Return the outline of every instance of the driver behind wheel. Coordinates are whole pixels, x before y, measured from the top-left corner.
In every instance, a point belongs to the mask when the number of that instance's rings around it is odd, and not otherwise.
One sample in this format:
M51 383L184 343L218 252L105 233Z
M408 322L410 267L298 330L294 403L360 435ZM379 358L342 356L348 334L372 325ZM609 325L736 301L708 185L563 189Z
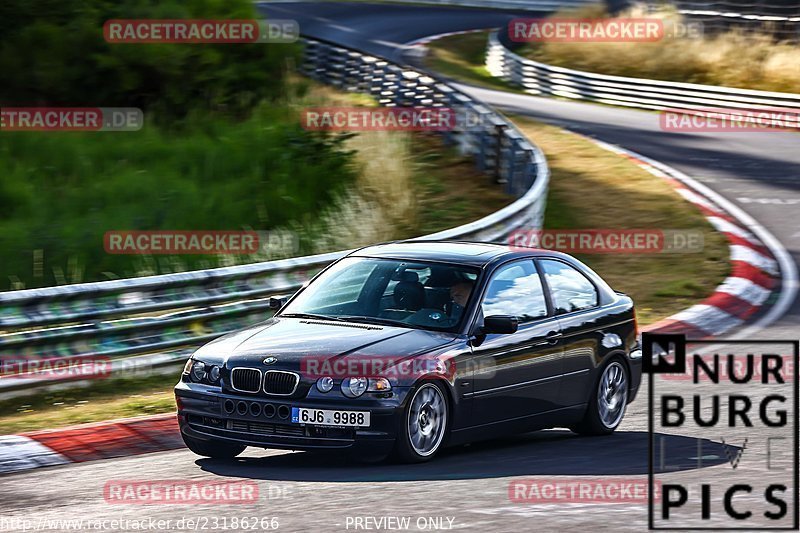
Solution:
M450 289L450 295L451 301L445 305L445 311L450 318L459 319L466 306L473 288L474 283L467 281L461 281L454 284Z

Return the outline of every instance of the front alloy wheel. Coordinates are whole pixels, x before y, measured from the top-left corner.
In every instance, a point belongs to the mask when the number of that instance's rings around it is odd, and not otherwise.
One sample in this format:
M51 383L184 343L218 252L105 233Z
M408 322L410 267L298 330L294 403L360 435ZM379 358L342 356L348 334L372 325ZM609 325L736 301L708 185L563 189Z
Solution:
M440 385L434 382L425 382L417 389L407 405L395 452L403 462L423 462L431 459L438 452L446 436L448 421L448 407L445 392Z

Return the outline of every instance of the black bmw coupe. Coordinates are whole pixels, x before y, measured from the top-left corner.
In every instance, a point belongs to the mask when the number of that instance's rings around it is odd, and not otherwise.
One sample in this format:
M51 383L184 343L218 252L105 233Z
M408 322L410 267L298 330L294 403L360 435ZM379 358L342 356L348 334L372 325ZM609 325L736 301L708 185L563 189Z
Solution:
M329 266L279 308L274 317L256 326L221 337L198 349L187 363L175 389L181 433L187 446L198 455L217 458L234 458L248 446L297 450L337 450L354 452L361 458L380 458L392 454L406 463L430 460L445 446L551 427L565 427L584 435L607 435L617 428L640 385L642 360L632 299L611 289L598 275L570 255L544 250L515 250L505 246L479 243L407 241L359 249Z

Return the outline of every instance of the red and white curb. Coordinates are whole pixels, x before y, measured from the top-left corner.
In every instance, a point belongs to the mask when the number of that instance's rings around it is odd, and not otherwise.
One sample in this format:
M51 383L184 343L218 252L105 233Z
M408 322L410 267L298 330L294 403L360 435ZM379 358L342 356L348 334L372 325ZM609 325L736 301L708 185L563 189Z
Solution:
M770 314L781 316L794 299L797 291L797 274L795 265L784 248L760 225L738 208L694 179L673 168L621 147L586 137L600 147L623 156L650 173L668 181L684 199L698 207L715 229L728 239L730 253L731 273L713 294L700 303L643 329L648 332L669 333L683 333L692 338L705 338L719 335L741 326L765 305L774 290L780 289L780 295Z
M172 413L168 414L81 425L58 429L32 432L19 435L10 435L0 436L0 474L9 473L47 466L75 463L177 449L184 446L179 430L176 415Z

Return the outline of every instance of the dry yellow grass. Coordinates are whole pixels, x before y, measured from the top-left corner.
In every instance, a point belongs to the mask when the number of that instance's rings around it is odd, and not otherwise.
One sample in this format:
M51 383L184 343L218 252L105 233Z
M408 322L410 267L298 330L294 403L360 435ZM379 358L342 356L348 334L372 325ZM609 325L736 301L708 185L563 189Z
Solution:
M535 43L524 46L520 51L522 55L543 63L605 74L784 92L797 92L800 88L800 46L787 43L776 43L768 35L732 32L703 38L668 38L652 43ZM649 14L639 9L632 9L623 14L620 18L657 17L669 22L679 22L682 18L673 11L667 10ZM559 17L599 18L606 15L601 10L592 9L553 15Z
M356 164L359 171L356 185L338 198L331 208L324 212L311 233L319 236L315 240L315 252L323 252L357 247L397 238L415 224L416 204L412 180L414 163L410 148L410 137L409 133L376 131L360 133L347 141L348 148L355 151Z

